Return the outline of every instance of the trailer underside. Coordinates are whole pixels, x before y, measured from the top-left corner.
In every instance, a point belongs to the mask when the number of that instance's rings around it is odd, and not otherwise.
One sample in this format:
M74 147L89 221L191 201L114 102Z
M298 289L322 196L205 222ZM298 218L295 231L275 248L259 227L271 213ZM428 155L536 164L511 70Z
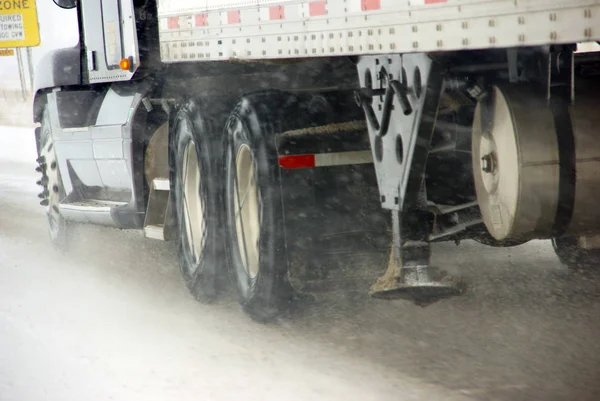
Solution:
M177 241L182 274L193 296L206 302L215 299L227 275L234 275L243 308L257 320L269 320L283 309L294 293L319 290L324 282L349 288L354 279L371 280L370 294L382 298L408 298L422 305L465 291L464 283L430 266L431 243L472 239L493 246L513 246L538 238L553 239L557 252L565 264L594 265L600 245L600 213L594 205L600 193L600 150L597 146L598 58L595 52L578 53L576 44L565 44L438 52L371 54L302 58L162 63L157 57L157 20L138 20L139 58L146 61L119 78L103 76L94 68L95 51L84 53L81 76L88 82L41 88L34 103L34 119L42 125L37 130L43 204L47 209L54 241L64 247L69 222L85 222L145 230L146 237ZM82 14L88 25L92 17Z

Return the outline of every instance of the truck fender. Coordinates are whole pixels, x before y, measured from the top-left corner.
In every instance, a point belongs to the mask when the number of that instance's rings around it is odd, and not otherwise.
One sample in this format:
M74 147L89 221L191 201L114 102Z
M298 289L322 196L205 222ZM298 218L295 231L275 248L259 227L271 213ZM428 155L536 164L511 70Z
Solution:
M52 88L64 86L81 85L81 63L80 58L81 54L79 45L72 48L67 48L54 50L46 54L38 63L35 70L34 85L33 91L35 94L33 104L33 121L37 123L41 122L42 116L47 90Z

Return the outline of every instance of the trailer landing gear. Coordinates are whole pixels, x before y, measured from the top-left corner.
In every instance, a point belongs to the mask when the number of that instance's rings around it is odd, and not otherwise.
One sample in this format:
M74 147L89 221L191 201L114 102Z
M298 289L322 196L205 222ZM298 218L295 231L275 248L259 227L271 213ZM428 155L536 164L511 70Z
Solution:
M431 222L424 185L426 164L435 127L440 99L444 89L443 77L439 67L425 54L366 56L360 58L357 66L361 87L356 96L358 104L363 108L368 124L369 134L378 183L381 206L392 211L393 241L388 270L371 288L370 294L375 297L390 299L395 298L411 299L420 305L426 305L446 297L459 294L464 291L464 284L459 279L446 276L429 265Z
M423 239L418 239L418 232L412 231L405 220L413 220L419 213L414 214L408 218L402 218L401 213L393 212L392 218L393 232L392 247L387 271L376 282L371 288L369 294L375 298L390 299L404 299L411 300L417 305L426 306L441 299L460 294L465 291L466 285L460 278L448 275L444 272L430 265L430 258L431 254L430 243ZM408 237L414 237L413 241L404 239L402 234Z

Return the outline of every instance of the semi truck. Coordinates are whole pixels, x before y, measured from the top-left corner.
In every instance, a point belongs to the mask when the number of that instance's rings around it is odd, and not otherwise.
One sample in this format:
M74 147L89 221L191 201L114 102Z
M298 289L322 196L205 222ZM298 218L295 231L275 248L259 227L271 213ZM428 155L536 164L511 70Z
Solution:
M464 281L430 265L433 243L471 239L495 247L515 246L533 239L550 239L561 262L572 269L594 268L600 254L600 165L599 60L593 46L600 37L600 0L53 0L58 7L76 10L79 30L78 45L49 52L36 67L33 108L41 190L39 196L46 211L51 241L61 249L68 245L69 229L73 223L92 223L139 230L150 240L172 240L176 245L182 278L193 296L203 302L213 302L231 279L244 311L258 321L270 321L287 309L295 295L332 287L344 289L363 288L373 296L386 299L405 298L422 305L465 292ZM369 286L354 284L372 278Z

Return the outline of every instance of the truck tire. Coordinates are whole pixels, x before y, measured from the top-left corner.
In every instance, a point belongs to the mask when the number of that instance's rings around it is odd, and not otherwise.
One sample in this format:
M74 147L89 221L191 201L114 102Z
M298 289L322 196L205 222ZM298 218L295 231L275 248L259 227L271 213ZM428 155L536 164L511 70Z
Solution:
M248 96L242 99L231 115L226 126L228 145L226 163L227 228L230 259L233 273L236 279L240 302L245 312L255 320L264 323L273 319L286 308L291 298L292 292L287 279L287 260L285 246L284 221L278 157L275 145L275 134L282 131L284 109L295 103L295 96L279 93L265 93Z
M224 254L220 250L218 235L219 222L222 217L222 208L218 199L217 181L218 162L213 155L212 147L214 143L213 126L210 120L204 118L201 109L195 101L189 101L178 112L174 120L171 135L171 155L172 159L171 190L174 206L179 264L182 276L191 294L200 302L207 303L215 299L218 292L218 272L223 270Z
M46 215L48 223L49 234L52 244L60 251L66 251L68 242L68 225L64 217L60 214L59 205L61 201L65 196L65 192L54 145L54 140L48 106L45 106L43 113L38 146L39 151L38 170L42 174L42 178L38 183L42 189L42 193L40 193L41 204L46 208Z
M562 264L566 267L573 270L583 270L581 271L597 269L600 264L600 249L583 249L578 246L576 237L560 237L558 238L553 238L552 243L555 252Z

